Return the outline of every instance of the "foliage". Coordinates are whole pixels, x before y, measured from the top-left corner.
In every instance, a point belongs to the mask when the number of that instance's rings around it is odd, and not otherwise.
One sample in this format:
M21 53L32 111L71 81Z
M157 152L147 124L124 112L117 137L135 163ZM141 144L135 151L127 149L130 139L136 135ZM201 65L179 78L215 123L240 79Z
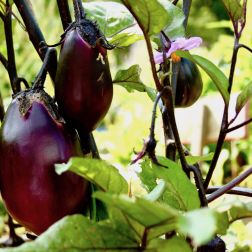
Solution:
M105 204L108 214L108 218L97 223L93 217L94 208L90 208L87 216L77 215L67 216L56 223L34 241L24 244L17 248L0 249L0 251L26 252L31 251L136 251L192 251L207 243L217 235L221 235L229 239L232 228L242 219L252 217L251 202L236 201L226 204L219 202L209 208L201 206L199 195L198 184L189 179L183 170L183 162L163 157L164 147L163 134L160 130L155 134L159 141L156 151L157 163L146 157L134 165L128 165L133 155L133 149L139 150L142 146L142 139L148 135L148 126L151 119L151 108L157 95L149 65L145 66L149 60L144 43L144 35L151 39L151 45L156 49L160 48L159 33L162 29L171 40L196 32L206 38L204 49L195 49L196 55L185 51L176 52L178 55L189 59L201 67L204 85L204 95L218 91L227 107L230 95L228 88L230 83L228 79L232 40L230 33L232 27L229 22L215 22L220 15L207 6L198 1L193 6L187 31L183 28L184 15L181 7L164 0L124 0L122 1L85 1L84 6L88 17L96 21L110 43L119 47L109 53L115 97L109 113L102 124L94 134L103 160L79 157L73 157L65 164L55 164L56 171L59 175L67 171L74 172L95 185L97 189L92 196ZM40 64L38 56L30 53L32 47L27 35L21 28L18 20L22 20L14 6L14 12L18 18L13 20L14 38L17 65L19 74L25 76L29 82L33 80ZM58 42L62 31L56 3L48 0L34 2L35 12L48 44ZM236 106L237 115L251 96L250 62L246 54L243 60L238 59L237 72L241 73L239 79L235 76L234 91L240 91ZM223 1L223 6L233 22L244 18L240 1ZM207 155L196 157L190 155L185 158L189 165L201 162L210 163L214 155L210 145ZM1 84L0 89L7 101L10 92L7 75L0 67ZM245 31L243 38L245 44L252 39L251 33ZM0 52L7 56L3 39L0 43ZM48 79L46 88L53 95L53 86ZM251 138L242 144L244 149L251 147ZM115 65L116 57L123 57L122 65ZM157 127L161 128L161 117L158 111ZM54 17L49 19L42 18L45 12ZM122 46L128 52L130 56L123 56ZM0 36L4 36L2 27L0 22ZM212 38L208 40L209 34L213 31ZM129 58L134 56L134 62ZM208 19L213 22L207 24ZM23 60L29 56L29 60ZM198 6L200 10L196 12Z

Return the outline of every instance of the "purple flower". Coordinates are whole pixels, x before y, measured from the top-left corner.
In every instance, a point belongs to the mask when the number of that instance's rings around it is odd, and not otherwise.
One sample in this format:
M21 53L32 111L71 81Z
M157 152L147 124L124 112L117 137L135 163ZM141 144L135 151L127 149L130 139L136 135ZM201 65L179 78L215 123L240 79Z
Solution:
M166 53L166 58L170 57L172 53L178 50L190 50L192 49L200 46L202 42L202 39L199 37L192 37L187 39L183 37L179 38L175 39L177 40L171 42L171 45L169 49ZM161 64L163 61L163 53L161 52L157 52L156 54L155 52L154 59L156 64Z

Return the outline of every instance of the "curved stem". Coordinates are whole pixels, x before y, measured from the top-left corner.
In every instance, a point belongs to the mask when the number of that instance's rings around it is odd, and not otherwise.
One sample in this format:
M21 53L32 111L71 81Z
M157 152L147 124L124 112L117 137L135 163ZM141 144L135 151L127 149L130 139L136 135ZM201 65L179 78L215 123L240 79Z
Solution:
M231 189L228 191L224 193L229 194L230 194L242 196L252 197L252 189L244 187L235 187ZM216 191L222 188L224 186L212 186L208 188L206 193L209 194L211 194Z
M13 0L15 4L18 9L21 16L24 22L29 38L40 57L43 60L48 49L47 47L43 47L43 49L41 49L41 43L45 41L45 39L42 33L34 15L34 13L31 6L32 6L30 0ZM53 59L49 67L48 71L52 79L54 80L55 78L57 66L57 58L56 58L54 59Z
M3 65L8 72L8 61L4 56L4 55L0 53L0 61Z
M239 124L231 128L228 128L226 131L226 133L228 133L238 129L252 122L252 118L251 118L247 120L242 123Z
M78 22L82 21L81 20L85 19L85 12L82 4L82 0L73 0L74 10L75 20Z
M122 0L123 3L127 8L133 16L137 22L139 26L143 33L145 40L149 57L153 77L157 91L161 91L163 87L160 82L157 74L156 69L154 58L153 51L150 38L149 38L148 34L145 30L144 26L143 26L135 12L132 9L130 5L129 5L127 0Z
M252 49L249 47L243 44L239 44L238 47L238 49L243 48L247 50L251 53L252 53Z
M33 85L32 88L35 89L39 88L42 89L44 88L44 84L49 66L51 63L51 59L57 57L57 52L55 48L51 48L49 49L48 49L44 59L43 64L37 76L36 77Z
M214 192L215 193L210 194L207 198L208 202L210 202L218 198L237 185L247 178L248 176L252 174L252 167L241 174L237 177L222 187Z
M69 8L68 0L57 0L57 3L61 19L62 25L64 30L66 30L66 29L72 21L72 20Z

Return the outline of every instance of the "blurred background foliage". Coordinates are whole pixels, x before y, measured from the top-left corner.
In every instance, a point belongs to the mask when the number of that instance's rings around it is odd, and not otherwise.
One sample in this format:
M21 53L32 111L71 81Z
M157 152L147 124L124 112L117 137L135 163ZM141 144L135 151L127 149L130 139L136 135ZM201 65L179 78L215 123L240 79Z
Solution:
M151 118L152 104L146 93L128 92L119 86L115 86L113 103L108 114L98 129L94 133L100 153L104 159L108 160L126 173L130 169L129 164L135 152L140 151L144 140L148 135L149 127ZM202 36L204 44L193 52L209 59L221 68L228 77L233 44L233 36L231 23L220 0L194 0L186 33L187 36ZM213 184L219 184L227 181L246 168L248 164L252 164L252 133L248 138L238 142L226 143L221 154ZM14 47L16 55L16 62L19 75L26 78L29 83L33 81L42 63L29 40L28 35L21 25L22 21L16 8L14 6L13 11L19 19L13 18ZM113 77L118 69L125 69L134 64L139 64L142 69L141 79L147 86L154 86L144 42L140 41L128 48L116 49L108 53ZM57 7L56 1L44 0L31 0L36 17L48 44L53 44L58 42L63 31ZM243 221L232 225L226 238L229 242L230 251L252 251L252 223L245 225ZM252 58L247 51L241 49L239 55L234 81L234 91L239 92L251 81L252 71ZM11 94L8 76L4 68L0 65L0 88L6 107L10 100ZM240 42L252 46L252 34L251 30L252 18L252 2L248 0L247 24ZM164 156L164 148L161 117L157 116L156 137L158 141L157 153ZM202 72L204 87L202 96L217 94L217 90L209 78ZM6 47L2 21L0 21L0 52L6 56ZM46 90L53 96L53 85L47 77ZM204 153L214 152L215 144L210 144L204 147ZM248 179L242 184L252 188L252 180ZM209 165L205 163L201 165L206 171ZM128 179L135 180L134 175ZM0 224L0 229L4 226Z

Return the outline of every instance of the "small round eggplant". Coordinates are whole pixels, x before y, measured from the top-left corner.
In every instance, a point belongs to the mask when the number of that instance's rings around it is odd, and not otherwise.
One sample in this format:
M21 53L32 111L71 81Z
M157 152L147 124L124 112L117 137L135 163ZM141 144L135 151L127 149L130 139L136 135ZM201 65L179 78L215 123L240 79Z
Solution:
M71 172L67 172L61 175L57 175L54 168L55 163L67 162L70 157L82 154L75 131L70 130L58 115L51 98L43 90L37 91L23 91L14 98L7 111L0 132L0 187L3 200L8 211L13 218L27 229L38 235L44 231L55 222L66 215L77 213L81 213L89 197L88 188L88 182L79 176Z
M76 129L83 134L89 133L97 127L106 114L111 104L113 93L113 87L105 48L97 44L92 45L84 37L80 26L74 26L66 34L62 44L56 76L55 85L55 97L63 117Z
M184 58L181 58L181 62L180 69L178 73L177 85L176 89L175 102L175 106L178 107L188 107L192 105L197 101L200 96L201 95L203 86L201 76L196 64L189 60Z
M225 242L219 237L217 236L206 245L202 246L196 250L198 251L196 252L224 252L226 251L226 247Z

